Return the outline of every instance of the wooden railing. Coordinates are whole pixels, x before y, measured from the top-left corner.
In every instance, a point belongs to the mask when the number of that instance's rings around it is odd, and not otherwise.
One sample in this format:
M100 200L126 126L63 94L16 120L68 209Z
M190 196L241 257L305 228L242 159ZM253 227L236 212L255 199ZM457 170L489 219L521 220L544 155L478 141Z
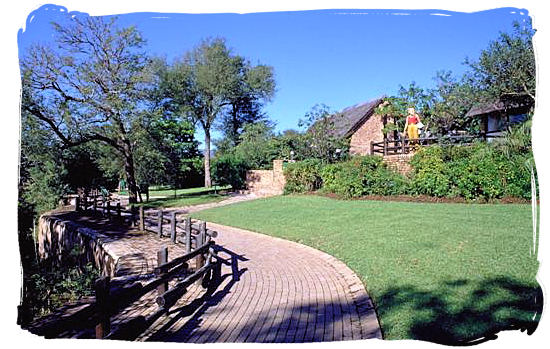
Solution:
M232 262L227 261L219 256L220 247L210 240L199 246L189 253L168 261L168 249L165 247L158 251L157 258L158 265L154 271L154 278L148 282L145 286L140 283L121 285L111 284L109 277L100 278L96 283L96 318L95 334L96 338L121 339L129 337L128 332L140 332L150 325L162 315L166 313L186 294L189 287L197 282L204 288L217 286L221 279L221 268L223 263L236 263L236 258L231 258ZM111 317L117 314L122 310L146 294L156 290L157 294L155 300L158 308L147 315L131 319L120 324L115 331L111 330ZM169 281L183 277L183 279L170 288ZM195 269L190 270L188 262L195 257ZM238 271L233 277L238 279Z
M385 139L380 142L371 142L371 154L391 155L402 154L407 154L418 147L429 146L434 144L447 145L466 145L471 144L476 140L484 140L501 137L502 131L492 131L488 132L483 132L477 135L453 135L437 137L424 137L412 140L407 138L391 139Z
M216 244L211 238L217 236L217 232L206 229L206 222L193 222L187 217L184 223L196 234L184 239L191 239L194 243L190 251L169 261L168 247L162 247L157 253L157 265L152 274L117 277L100 277L95 284L95 297L91 297L88 303L69 315L63 313L45 321L40 321L27 327L31 332L50 338L55 338L61 336L75 326L95 328L95 338L120 339L131 339L147 328L162 315L167 313L187 292L188 288L195 283L206 289L215 289L221 281L222 264L230 266L233 281L239 281L238 260L244 258ZM156 292L155 301L157 308L145 316L140 316L120 322L113 330L111 326L111 318L130 306L149 292ZM182 279L170 288L169 282L175 278ZM193 267L190 267L190 261L194 259Z

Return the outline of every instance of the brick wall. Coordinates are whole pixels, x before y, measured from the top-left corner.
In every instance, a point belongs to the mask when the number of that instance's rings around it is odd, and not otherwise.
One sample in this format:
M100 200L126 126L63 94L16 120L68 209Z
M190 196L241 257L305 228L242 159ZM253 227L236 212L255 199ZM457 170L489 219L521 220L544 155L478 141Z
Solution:
M405 175L409 174L413 170L410 164L410 160L415 153L410 153L408 154L388 155L383 157L383 162L391 169Z
M353 155L365 155L370 154L371 150L371 141L378 142L382 141L383 137L382 128L384 127L383 122L383 118L376 114L372 114L369 118L351 137L350 144L350 153Z
M249 192L261 196L268 196L281 195L283 192L285 183L286 183L283 172L283 160L273 160L273 170L253 170L247 171L246 178L246 186Z

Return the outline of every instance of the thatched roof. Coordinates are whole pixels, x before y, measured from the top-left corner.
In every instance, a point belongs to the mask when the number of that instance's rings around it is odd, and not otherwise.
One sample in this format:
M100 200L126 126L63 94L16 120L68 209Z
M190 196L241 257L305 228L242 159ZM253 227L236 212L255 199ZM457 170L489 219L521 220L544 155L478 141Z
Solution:
M341 112L334 114L331 118L333 122L334 134L335 136L344 137L349 137L373 114L376 108L382 102L384 97L382 97L370 101L345 108Z

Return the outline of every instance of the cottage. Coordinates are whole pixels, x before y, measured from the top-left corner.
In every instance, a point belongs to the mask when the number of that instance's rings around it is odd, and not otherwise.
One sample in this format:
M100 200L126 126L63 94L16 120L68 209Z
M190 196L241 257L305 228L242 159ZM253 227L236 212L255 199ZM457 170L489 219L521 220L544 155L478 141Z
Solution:
M350 141L350 153L356 155L362 155L371 154L371 142L381 142L384 138L383 129L388 120L384 117L376 113L378 107L383 101L383 97L371 101L346 108L339 113L332 115L334 132L336 136L348 138Z
M530 100L507 102L502 101L490 102L474 107L467 112L466 117L477 118L481 118L481 130L488 138L499 137L508 126L520 123L526 120L528 114L533 104Z

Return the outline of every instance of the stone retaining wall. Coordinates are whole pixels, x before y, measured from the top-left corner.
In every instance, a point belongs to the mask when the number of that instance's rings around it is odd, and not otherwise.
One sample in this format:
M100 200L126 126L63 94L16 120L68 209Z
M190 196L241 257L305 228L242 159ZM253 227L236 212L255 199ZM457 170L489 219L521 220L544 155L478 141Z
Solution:
M80 226L70 221L64 220L52 215L41 215L39 220L38 239L38 255L41 260L60 265L69 257L72 252L78 250L78 255L80 260L85 263L91 262L101 271L102 275L115 277L116 263L115 256L111 255L104 245L101 234L90 228Z
M271 196L283 194L284 188L286 182L283 171L283 160L273 160L273 170L251 170L246 172L246 187L250 193L260 196Z
M410 164L410 160L415 153L408 153L410 154L387 155L383 157L383 162L391 169L405 175L409 174L413 170Z

